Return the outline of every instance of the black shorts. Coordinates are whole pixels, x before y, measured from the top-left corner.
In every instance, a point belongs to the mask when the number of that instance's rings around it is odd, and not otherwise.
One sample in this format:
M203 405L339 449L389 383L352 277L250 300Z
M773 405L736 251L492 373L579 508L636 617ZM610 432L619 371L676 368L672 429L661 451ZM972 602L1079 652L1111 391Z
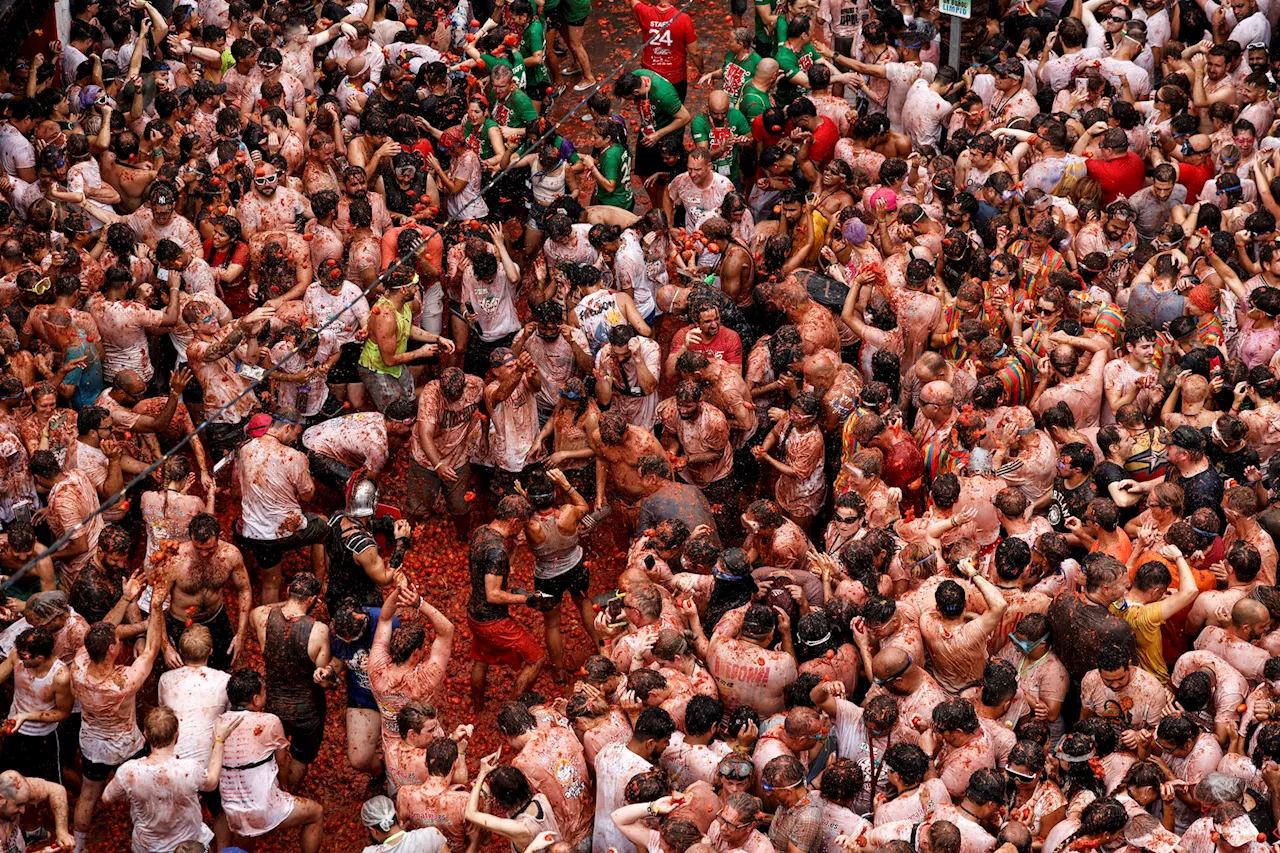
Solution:
M308 450L307 452L310 473L314 479L340 492L345 490L347 484L355 471L334 458Z
M230 668L231 654L227 651L235 635L225 605L205 621L192 624L201 624L209 629L212 640L212 650L208 665L213 668L226 671ZM187 627L186 620L180 619L167 612L165 616L166 632L170 642L175 649L179 648L180 639Z
M833 44L834 52L838 55L848 57L853 57L854 38L850 37L840 37L838 36L833 39Z
M260 568L269 569L278 566L287 552L311 545L323 541L327 534L327 523L320 516L308 513L306 526L287 537L275 540L263 540L253 539L239 535L236 537L254 557Z
M585 567L585 557L573 567L564 573L548 579L540 579L535 576L534 583L535 591L549 595L554 599L554 604L559 604L562 600L565 593L569 594L576 600L585 598L589 590L589 570Z
M527 83L525 87L525 94L533 101L538 102L542 102L546 101L550 86L546 83Z
M638 177L647 177L662 172L671 172L672 168L666 165L660 153L661 147L661 142L652 146L646 146L637 138L633 163L633 174ZM679 137L683 145L684 135L683 131L678 131Z
M223 813L223 809L220 796L220 788L216 788L212 791L199 791L200 800L208 811L211 817L215 819Z
M338 361L329 372L327 379L328 385L354 384L361 381L357 369L364 344L360 342L349 342L342 345L340 349L341 354Z
M318 716L298 721L282 720L283 729L290 740L290 755L296 760L308 765L315 761L323 741L325 718L325 711L322 707Z
M118 764L103 764L84 758L82 762L82 775L86 780L96 782L106 782L113 772L124 763L123 761ZM149 754L150 750L149 746L145 746L125 761L142 758Z
M74 767L79 756L79 735L82 724L82 714L77 712L72 714L66 719L59 723L57 731L58 735L60 762L63 767Z
M36 736L17 733L6 736L0 749L0 770L14 770L25 776L40 778L56 784L62 784L59 733L57 729L49 734Z
M572 26L577 27L585 25L590 15L590 5L586 4L580 9L572 9L565 0L561 0L560 4L553 10L550 16L550 21L555 28L559 29L565 26Z

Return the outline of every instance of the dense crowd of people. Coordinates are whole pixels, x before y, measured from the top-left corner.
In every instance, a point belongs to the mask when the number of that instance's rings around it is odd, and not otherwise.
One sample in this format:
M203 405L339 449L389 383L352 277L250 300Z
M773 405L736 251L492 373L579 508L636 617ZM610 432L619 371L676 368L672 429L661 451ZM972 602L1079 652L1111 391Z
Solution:
M127 802L134 853L203 853L295 834L302 853L326 848L317 755L333 743L368 787L358 811L372 853L474 853L509 843L515 853L1264 853L1280 840L1280 508L1280 271L1277 0L987 0L961 30L964 71L943 64L938 10L906 0L732 0L716 36L667 0L630 0L639 70L592 68L590 0L284 0L72 0L64 36L0 70L0 571L5 572L0 675L9 704L0 742L0 850L89 851L105 804ZM464 554L471 578L464 619L450 619L406 554ZM449 695L446 668L465 655L471 696ZM467 746L485 736L507 746L477 759Z

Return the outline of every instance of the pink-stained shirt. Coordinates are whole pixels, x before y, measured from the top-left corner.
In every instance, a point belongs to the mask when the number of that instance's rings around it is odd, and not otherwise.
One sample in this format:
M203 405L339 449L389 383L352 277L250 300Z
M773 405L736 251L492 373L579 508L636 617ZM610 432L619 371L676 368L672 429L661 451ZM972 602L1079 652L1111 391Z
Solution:
M1267 651L1230 634L1226 628L1208 626L1203 629L1196 639L1194 649L1212 652L1225 661L1246 678L1250 685L1256 685L1264 680L1262 669L1271 656Z
M537 399L538 407L544 411L554 408L559 399L559 392L568 378L582 375L569 342L558 336L552 341L545 341L535 333L525 338L524 349L530 354L538 368L540 383ZM571 328L569 333L571 338L584 353L589 353L589 345L585 336L580 329Z
M712 462L687 465L679 470L680 478L701 488L726 477L731 472L733 464L733 449L729 442L729 427L724 413L710 404L700 403L695 418L688 420L681 417L674 397L670 397L658 404L657 415L664 427L665 434L674 436L679 442L681 455L685 457L710 452L718 452L718 456Z
M695 782L700 781L714 785L718 778L718 767L722 759L733 752L724 741L714 740L708 745L686 743L684 732L678 731L672 735L670 744L660 758L661 767L672 777L675 790L683 790Z
M104 802L112 802L128 797L132 827L132 853L150 853L161 850L169 850L186 841L199 841L206 845L213 841L213 832L203 822L199 794L205 779L205 764L194 759L171 758L158 764L146 760L130 760L121 765L103 793Z
M276 715L261 712L232 710L219 719L242 717L242 722L228 737L224 745L223 768L219 790L231 830L237 834L248 837L264 836L289 817L295 806L295 799L282 789L278 781L278 763L271 756L289 743L280 720Z
M194 517L206 511L205 499L193 494L185 494L167 489L159 492L154 491L144 492L141 498L141 512L147 535L146 558L150 558L159 544L166 541L180 543L188 539L188 525Z
M385 416L377 412L358 412L323 421L307 429L302 436L302 444L308 450L333 459L350 468L366 467L370 476L377 476L386 465L389 455L389 445Z
M235 474L241 492L242 534L247 538L263 540L284 539L303 529L307 522L300 503L301 496L315 491L307 457L302 453L284 445L268 434L243 444L235 463Z
M237 209L237 217L246 236L258 232L281 231L293 230L297 216L305 210L305 199L298 191L279 185L272 197L268 199L261 196L255 191L244 195Z
M97 549L98 539L105 525L101 514L95 514L100 505L96 489L86 474L78 470L65 471L62 479L51 489L47 497L47 522L54 537L61 537L87 519L87 523L75 534L77 538L82 535L86 537L88 548L86 552L68 559L55 561L69 582L65 588L69 588L82 570L87 566Z
M883 794L877 795L873 820L876 827L901 821L919 823L939 805L952 803L951 796L940 778L927 779L916 789L890 800Z
M926 834L935 821L949 821L959 829L961 837L961 853L990 853L996 846L995 838L979 825L967 817L965 812L950 803L936 804L927 821L899 821L875 826L868 835L868 848L873 850L887 842L897 840L908 841Z
M1175 690L1187 675L1201 669L1209 669L1214 675L1214 721L1236 724L1241 718L1238 708L1249 692L1248 682L1242 674L1219 656L1210 651L1192 650L1182 654L1174 665L1170 683Z
M524 772L532 788L548 798L564 840L576 846L589 837L592 827L594 801L589 768L586 762L583 748L571 729L560 726L535 729L521 751L511 759L511 765Z
M1114 701L1126 714L1131 714L1134 729L1154 729L1162 717L1163 711L1171 697L1168 691L1155 676L1145 670L1135 666L1130 668L1130 680L1128 685L1116 692L1104 684L1098 670L1087 671L1081 682L1081 698L1083 706L1096 716L1115 714L1118 709L1107 704Z
M147 330L159 326L164 317L163 312L145 307L141 303L123 300L109 301L97 293L90 302L90 311L101 333L104 352L103 370L104 380L109 383L122 370L135 370L144 381L149 381L154 372L149 358Z
M597 754L594 764L596 780L596 794L592 841L592 853L607 853L611 848L620 853L636 853L636 848L621 832L611 818L612 811L625 805L624 792L627 783L632 777L656 769L650 763L629 750L625 744L611 744L606 746Z
M988 634L977 621L963 621L958 625L946 625L936 608L921 613L919 622L922 636L932 664L932 672L941 687L949 693L957 695L966 688L981 680L987 657Z
M780 712L783 708L782 692L798 675L795 658L784 652L765 649L737 638L746 608L742 607L726 613L716 626L707 656L707 665L719 688L721 700L729 711L746 704L763 716Z
M150 674L151 662L141 658L129 666L115 666L106 678L96 677L89 672L90 660L88 650L82 648L77 654L71 669L72 691L82 710L80 745L83 756L90 761L113 765L120 764L134 755L146 745L137 723L135 705L137 692Z
M469 789L461 785L449 785L442 791L432 792L424 785L404 785L396 791L396 813L408 828L434 827L444 833L450 853L464 853L468 846L467 833L469 826L464 817L465 808L469 798Z
M214 743L214 726L219 716L228 709L226 686L231 674L205 666L186 666L161 674L158 684L159 703L172 709L179 719L179 734L174 754L181 758L195 759L203 765L207 763Z
M424 433L432 434L441 461L456 469L465 464L482 441L482 423L479 410L483 403L483 379L468 374L462 394L455 401L448 400L441 391L439 380L428 382L420 393L415 436ZM428 468L433 467L418 439L412 442L412 458L418 465Z
M203 391L206 412L221 412L213 417L214 422L227 424L237 422L245 418L257 408L257 400L253 394L238 396L250 386L249 380L239 375L236 370L241 357L245 351L243 341L232 353L211 361L205 361L206 352L237 330L235 326L227 326L214 333L212 340L193 339L187 348L188 362ZM233 400L237 401L223 411Z
M984 727L980 726L978 730L965 745L955 748L944 745L937 759L938 772L953 800L957 801L963 798L971 775L976 770L983 768L995 769L997 765L995 745Z

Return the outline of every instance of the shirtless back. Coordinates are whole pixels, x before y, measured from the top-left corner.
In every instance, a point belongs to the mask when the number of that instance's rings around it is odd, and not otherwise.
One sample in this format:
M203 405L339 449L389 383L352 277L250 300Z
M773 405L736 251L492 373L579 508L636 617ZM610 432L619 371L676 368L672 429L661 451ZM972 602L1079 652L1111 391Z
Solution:
M120 194L121 200L116 206L117 210L123 213L132 213L142 206L144 194L158 173L152 170L121 163L110 150L103 155L102 166L103 179Z

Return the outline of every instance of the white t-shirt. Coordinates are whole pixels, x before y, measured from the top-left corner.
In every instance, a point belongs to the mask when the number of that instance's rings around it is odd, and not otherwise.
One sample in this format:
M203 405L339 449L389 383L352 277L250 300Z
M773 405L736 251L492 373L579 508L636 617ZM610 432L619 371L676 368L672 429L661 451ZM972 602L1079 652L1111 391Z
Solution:
M884 66L887 78L890 84L890 90L887 107L887 113L893 130L901 132L903 110L909 89L917 79L923 79L928 83L933 81L937 72L937 67L929 63L911 63L891 62Z
M936 145L940 139L942 129L949 118L955 106L930 88L930 83L923 79L917 79L909 87L902 110L901 121L905 132L910 138L914 147L918 148Z
M20 168L35 168L35 150L33 144L12 125L6 122L0 125L0 164L6 173L12 177L16 177Z
M179 669L167 671L160 678L158 684L158 699L160 704L174 710L179 722L179 733L175 751L176 757L195 760L206 765L212 750L214 738L214 726L219 716L228 710L226 687L230 677L229 673L206 666L195 667L185 666Z
M205 764L195 760L175 758L158 764L147 763L143 760L130 760L121 765L104 792L109 801L123 796L128 797L133 828L131 853L168 853L184 841L197 840L207 846L214 838L212 830L203 823L198 793L205 777Z
M444 850L447 842L443 834L433 826L407 831L395 845L376 844L367 846L363 849L363 853L418 853L439 853Z

